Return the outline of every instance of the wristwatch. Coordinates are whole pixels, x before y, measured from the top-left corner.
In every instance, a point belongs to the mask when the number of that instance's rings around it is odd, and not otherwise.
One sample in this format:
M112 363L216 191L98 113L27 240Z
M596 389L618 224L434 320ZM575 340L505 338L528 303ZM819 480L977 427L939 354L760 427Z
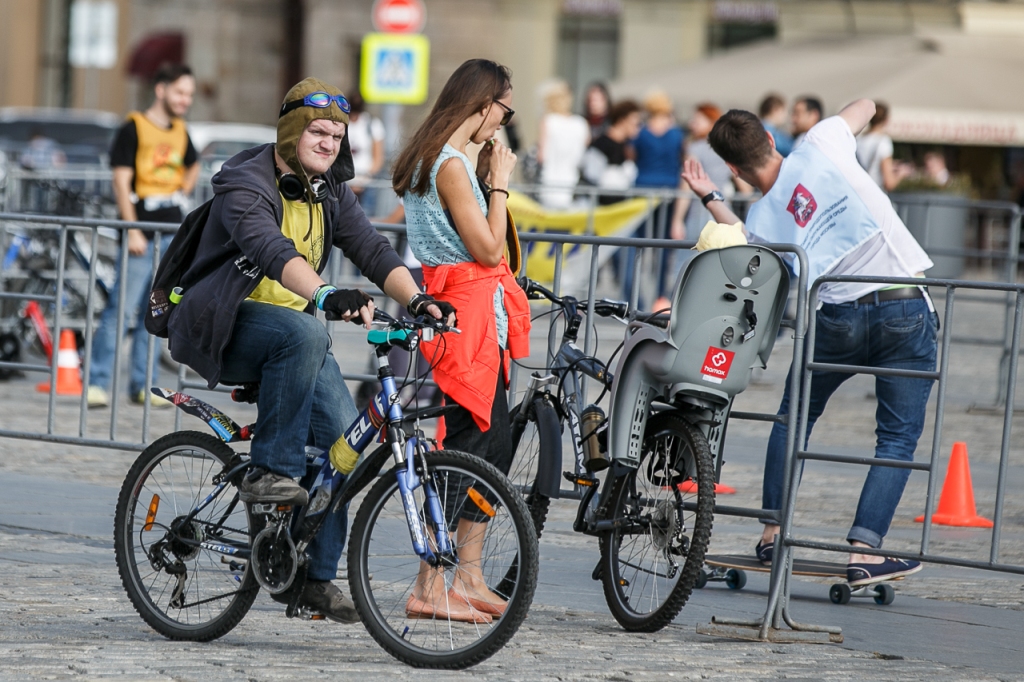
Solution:
M709 203L713 201L717 201L724 202L724 196L719 190L714 190L701 198L702 204L706 207Z

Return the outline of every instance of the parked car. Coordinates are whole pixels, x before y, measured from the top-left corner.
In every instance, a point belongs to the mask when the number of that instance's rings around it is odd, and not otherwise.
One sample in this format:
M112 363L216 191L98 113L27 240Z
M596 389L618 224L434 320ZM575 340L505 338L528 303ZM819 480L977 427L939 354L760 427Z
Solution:
M241 151L263 144L276 142L276 127L254 124L211 122L191 122L188 127L191 140L198 153L203 170L210 173L216 173L225 161Z
M111 147L115 133L123 121L120 116L107 112L77 109L10 107L2 107L0 111L0 151L6 155L10 163L17 163L33 138L39 136L51 140L69 165L107 166Z

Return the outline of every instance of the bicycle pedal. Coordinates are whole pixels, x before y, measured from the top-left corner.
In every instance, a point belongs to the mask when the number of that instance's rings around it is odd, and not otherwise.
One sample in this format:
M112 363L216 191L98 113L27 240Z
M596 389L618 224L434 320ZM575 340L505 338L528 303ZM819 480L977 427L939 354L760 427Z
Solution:
M600 560L592 572L591 578L595 581L601 581L603 577L603 569Z
M572 472L563 472L563 477L571 483L584 487L593 487L597 486L599 482L598 479L585 476L580 476Z

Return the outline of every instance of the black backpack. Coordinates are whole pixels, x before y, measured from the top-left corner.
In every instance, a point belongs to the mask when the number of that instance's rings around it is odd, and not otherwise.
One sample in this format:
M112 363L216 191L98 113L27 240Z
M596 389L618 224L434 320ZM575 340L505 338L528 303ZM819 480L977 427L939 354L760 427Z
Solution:
M196 254L201 237L213 203L212 198L188 214L161 259L154 278L148 301L148 313L145 318L145 327L150 334L162 338L168 338L168 324L172 306L180 300L180 292L174 292L191 266Z

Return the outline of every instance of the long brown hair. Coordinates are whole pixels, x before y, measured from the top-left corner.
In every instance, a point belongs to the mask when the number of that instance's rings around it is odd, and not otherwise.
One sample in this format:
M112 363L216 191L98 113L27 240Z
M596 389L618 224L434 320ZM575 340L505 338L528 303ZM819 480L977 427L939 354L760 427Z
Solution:
M430 172L442 149L457 129L471 116L506 94L511 88L511 71L506 67L489 60L473 59L465 62L451 75L427 117L414 134L395 162L393 170L393 188L398 195L404 197L408 191L423 197L430 187Z

